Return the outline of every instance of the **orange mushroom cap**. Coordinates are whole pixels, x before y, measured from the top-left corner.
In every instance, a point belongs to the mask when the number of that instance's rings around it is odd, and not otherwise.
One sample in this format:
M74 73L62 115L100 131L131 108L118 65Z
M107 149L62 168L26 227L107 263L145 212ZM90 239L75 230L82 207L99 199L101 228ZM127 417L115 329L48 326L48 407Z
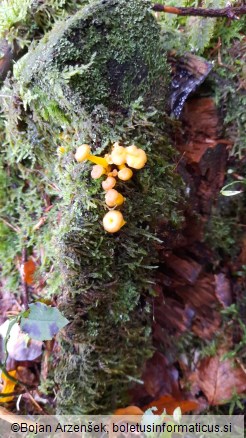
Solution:
M116 179L114 177L110 176L108 176L102 183L102 188L106 191L112 189L116 184Z
M105 196L105 200L106 204L110 207L118 206L122 205L125 200L121 193L114 189L109 189L111 190L108 190Z
M126 163L126 149L122 146L119 145L119 143L115 143L113 149L111 153L111 158L113 163L117 165L121 165Z
M136 169L140 169L144 167L147 161L147 156L144 150L141 149L136 147L135 145L132 145L128 147L127 146L126 151L127 151L126 162L128 166L133 168Z
M126 181L132 178L133 174L132 170L130 168L126 167L123 168L118 171L118 178L121 180Z
M101 165L99 164L100 165L96 164L98 165L94 165L91 172L91 176L93 179L97 179L101 177L102 175L106 173L106 169Z
M103 226L105 230L106 231L110 233L114 233L118 231L124 226L126 222L124 220L123 216L121 212L116 210L112 210L107 213L106 214L103 219Z
M101 157L95 156L91 154L91 148L88 144L84 144L80 146L79 146L76 151L75 156L76 161L80 163L81 162L88 160L96 164L102 165L102 166L106 168L108 167L108 163L106 159Z

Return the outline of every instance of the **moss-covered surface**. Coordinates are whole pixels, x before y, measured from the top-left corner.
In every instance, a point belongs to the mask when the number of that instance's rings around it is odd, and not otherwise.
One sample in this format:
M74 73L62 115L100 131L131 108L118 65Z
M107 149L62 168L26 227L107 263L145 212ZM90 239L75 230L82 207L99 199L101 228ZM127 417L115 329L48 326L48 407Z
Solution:
M33 86L32 99L36 93L38 105L40 105L40 91L45 94L44 111L48 112L47 105L54 105L54 100L65 111L71 111L81 116L81 108L92 111L96 105L104 105L110 110L122 111L126 110L130 103L142 95L148 103L157 102L161 93L162 108L165 101L165 81L159 79L166 68L165 57L160 48L159 30L149 10L149 2L137 1L132 2L108 0L100 3L93 3L83 9L66 21L57 23L51 32L45 36L38 46L29 52L21 61L16 73L24 87Z
M100 183L91 184L90 178L86 179L86 168L82 175L78 165L79 185L68 215L64 220L61 228L60 249L62 257L62 269L65 274L66 291L63 295L61 308L68 319L73 321L67 331L67 335L77 346L70 344L70 354L64 360L57 372L58 380L65 382L59 397L59 406L62 412L73 412L76 405L76 412L108 412L116 406L122 406L126 401L123 396L132 381L138 376L146 358L151 353L150 328L152 313L147 300L154 288L154 279L155 269L158 265L157 238L158 217L177 225L180 221L176 208L177 196L181 182L168 162L172 153L163 137L163 125L156 119L156 125L149 124L148 133L145 126L130 130L125 126L123 137L126 141L133 140L148 151L149 160L146 168L138 172L132 181L126 184L119 184L119 190L127 198L122 211L127 223L117 235L109 235L102 230L102 220L105 210ZM85 361L88 368L87 374L83 372ZM78 362L82 368L78 379ZM83 354L75 352L77 348L83 350ZM86 362L82 357L86 354ZM70 385L72 380L75 386Z
M155 271L158 264L158 227L160 222L177 227L183 219L179 207L182 184L174 169L175 152L169 145L166 120L164 116L169 72L159 38L159 28L151 13L149 1L103 0L90 4L67 20L58 24L16 64L13 79L5 81L3 105L6 121L4 132L3 172L10 171L15 175L20 201L14 201L15 211L9 212L3 207L3 213L18 226L19 232L9 231L15 240L15 255L26 245L30 252L42 249L44 262L41 271L46 273L48 294L57 293L60 308L71 323L60 338L61 349L59 362L56 368L56 381L59 387L57 403L58 413L107 413L126 403L128 389L139 376L145 361L152 353L150 330L152 315L149 296L153 293ZM74 160L74 152L77 145L86 142L99 154L110 151L113 143L118 140L126 146L134 143L146 151L149 159L145 168L135 172L133 179L126 183L118 183L117 188L126 198L122 211L127 223L118 234L110 235L103 230L102 219L106 211L100 180L91 181L89 164L77 164ZM42 201L47 194L54 205L47 219L46 225L34 232L33 227L42 214ZM63 145L67 151L61 158L56 155L56 147ZM7 194L11 196L13 185L8 179Z

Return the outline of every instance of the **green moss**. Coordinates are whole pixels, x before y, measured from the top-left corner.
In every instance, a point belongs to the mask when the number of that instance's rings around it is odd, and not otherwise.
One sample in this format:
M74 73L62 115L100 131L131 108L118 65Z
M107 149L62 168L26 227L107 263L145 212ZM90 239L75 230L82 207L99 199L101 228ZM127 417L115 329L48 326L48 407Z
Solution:
M205 237L206 241L209 245L222 260L226 256L235 256L238 251L238 247L236 243L238 235L239 230L236 226L236 220L232 217L223 213L223 208L221 212L221 210L218 209L213 211L206 227L206 233Z
M62 270L65 274L65 290L60 309L71 322L68 332L69 339L76 345L85 345L92 351L87 358L88 373L81 379L74 381L76 373L74 368L68 374L64 370L65 365L69 368L72 357L63 360L57 370L57 381L61 380L61 373L66 373L66 381L58 398L59 412L74 412L74 405L77 413L95 413L110 412L117 406L122 406L126 401L126 389L139 377L144 361L152 352L150 333L152 311L149 307L149 297L155 285L155 271L158 265L158 228L160 218L173 225L182 221L182 215L177 212L177 204L182 185L180 179L173 171L173 167L170 163L173 151L168 144L165 133L165 127L161 113L145 114L144 124L142 119L143 115L139 109L131 111L128 117L115 126L122 131L122 142L127 145L132 141L147 151L149 159L145 169L136 172L133 179L126 183L118 183L117 188L127 199L121 210L127 223L118 234L110 235L103 230L102 219L105 213L102 190L99 184L92 185L88 172L90 165L75 165L73 180L73 198L59 230L60 256ZM93 405L88 397L93 387ZM72 397L67 399L63 396L68 391ZM79 362L79 356L75 356L77 367ZM87 378L91 379L93 374L93 382L86 382ZM174 210L176 219L172 220ZM80 397L83 392L84 400Z
M223 46L222 54L223 60L223 65L216 68L215 85L215 95L218 106L221 110L221 114L223 118L225 131L224 135L232 142L233 146L231 150L231 155L235 156L240 159L244 157L246 149L246 145L245 132L246 128L245 107L246 103L245 78L246 45L245 41L236 40L229 46ZM244 27L245 29L246 22L245 18L241 18L244 23Z
M159 99L163 108L165 101L165 81L161 80L161 73L167 68L164 54L160 49L159 29L148 9L150 5L148 1L139 1L129 2L125 0L109 0L105 2L98 2L83 9L63 23L59 22L37 47L21 60L21 65L15 69L17 78L23 85L23 91L30 90L33 84L45 93L50 100L56 100L65 112L72 111L81 114L81 108L91 112L95 106L103 104L111 110L121 111L140 95L144 96L145 100L157 103ZM38 100L40 92L36 91Z
M20 275L17 269L18 262L21 258L22 250L26 248L27 256L32 255L34 251L36 256L41 249L43 254L40 271L40 275L45 276L50 269L53 262L54 262L51 239L52 229L56 220L57 211L56 206L49 213L45 213L46 203L47 200L53 201L56 194L54 188L51 187L50 181L45 174L39 170L33 169L28 166L28 159L24 165L18 162L15 166L9 165L6 159L7 153L2 149L0 156L0 239L0 255L1 273L9 290L17 295L21 293L20 286ZM45 217L47 221L46 225L36 232L32 229L39 221L41 217Z
M214 89L214 96L224 124L224 137L229 140L234 144L229 154L240 159L244 156L246 147L245 134L246 127L245 114L246 95L245 86L245 72L246 46L244 38L244 32L246 24L246 16L241 16L239 20L232 20L229 24L227 19L221 19L217 20L208 49L202 54L214 62L214 50L219 39L222 43L218 53L221 60L220 62L215 61L213 72L211 76L211 84Z
M34 40L40 39L44 33L51 29L52 25L58 20L60 20L75 12L88 2L85 0L44 0L41 2L37 2L30 0L5 0L1 2L0 9L0 38L4 38L17 49L17 46L22 49L30 46L31 42Z

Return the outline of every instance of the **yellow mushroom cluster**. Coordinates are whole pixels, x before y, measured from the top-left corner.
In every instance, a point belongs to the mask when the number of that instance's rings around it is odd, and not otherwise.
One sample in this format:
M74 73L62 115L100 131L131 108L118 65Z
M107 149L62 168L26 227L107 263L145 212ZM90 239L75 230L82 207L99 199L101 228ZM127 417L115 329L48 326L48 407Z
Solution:
M118 142L113 145L111 153L107 154L103 157L96 156L91 154L91 147L86 144L79 146L75 154L76 161L80 163L87 160L91 161L94 165L91 172L91 176L94 180L104 176L106 176L102 183L102 187L105 192L105 202L108 207L113 209L106 213L103 219L103 226L106 231L110 233L114 233L120 230L122 226L126 223L121 212L115 209L124 203L125 199L115 188L118 179L123 181L127 181L131 179L133 175L132 169L142 169L145 165L147 161L147 156L144 150L134 145L123 147Z

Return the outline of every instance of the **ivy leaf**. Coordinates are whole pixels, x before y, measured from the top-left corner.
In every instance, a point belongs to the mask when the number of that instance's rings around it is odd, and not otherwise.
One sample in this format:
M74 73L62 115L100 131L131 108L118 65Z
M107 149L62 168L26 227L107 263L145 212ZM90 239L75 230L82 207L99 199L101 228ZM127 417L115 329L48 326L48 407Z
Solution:
M29 305L29 310L21 318L20 327L21 325L22 330L30 336L30 338L41 341L47 340L51 340L58 332L61 329L67 325L69 321L64 317L56 307L52 307L40 302Z

